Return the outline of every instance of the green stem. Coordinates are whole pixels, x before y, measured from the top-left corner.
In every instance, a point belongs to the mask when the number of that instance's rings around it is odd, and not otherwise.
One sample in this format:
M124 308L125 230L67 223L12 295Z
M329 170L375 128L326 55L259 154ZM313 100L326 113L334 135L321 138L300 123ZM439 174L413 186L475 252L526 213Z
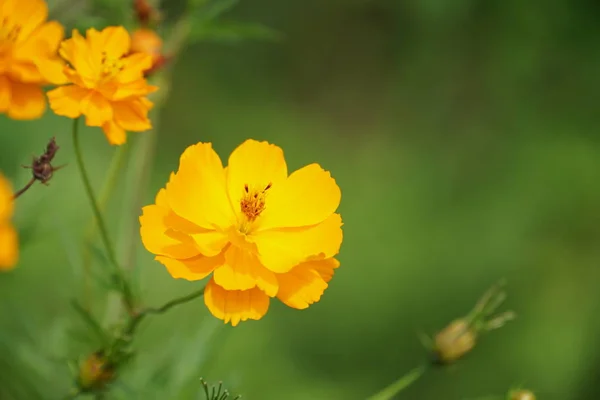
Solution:
M376 394L368 398L367 400L389 400L416 381L422 376L427 369L427 364L424 364L414 369L385 388Z
M153 314L160 314L164 313L168 311L172 308L177 306L188 302L200 297L204 295L205 288L200 289L185 296L174 299L157 308L147 308L138 313L136 316L131 319L129 324L125 331L126 334L130 336L134 333L137 327L141 321L146 315Z
M129 152L129 146L126 144L118 147L113 156L102 188L100 194L98 202L98 206L101 212L103 212L121 174ZM97 229L96 219L93 219L88 225L84 238L83 260L84 274L84 298L89 292L89 286L91 266L91 252L89 248ZM89 310L89 302L87 298L83 305Z
M133 301L127 280L126 280L118 263L114 249L110 241L107 228L94 194L88 174L86 170L79 141L79 131L78 126L79 118L73 120L73 145L77 163L87 196L93 211L103 244L107 253L108 258L114 268L115 278L124 297L125 303L129 311L133 309Z

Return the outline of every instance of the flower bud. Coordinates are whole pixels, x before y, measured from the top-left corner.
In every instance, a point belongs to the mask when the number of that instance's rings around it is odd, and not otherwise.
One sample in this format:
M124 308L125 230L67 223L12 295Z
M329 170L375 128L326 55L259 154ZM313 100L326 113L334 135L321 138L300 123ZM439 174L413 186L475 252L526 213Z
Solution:
M526 390L518 390L511 392L511 393L508 400L536 400L536 397L532 391Z
M157 22L160 18L160 13L152 6L148 0L133 0L133 6L136 17L140 24L145 26L146 25Z
M78 381L80 387L83 391L104 389L103 388L114 379L115 375L114 369L102 354L97 352L89 356L87 360L80 366Z
M459 319L454 321L436 335L434 339L434 350L440 363L447 364L454 362L472 350L476 342L477 334L467 321L463 319Z
M162 53L163 41L159 35L154 30L143 28L134 31L131 36L131 53L141 53L150 54L152 57L152 67L145 73L153 72L163 66L166 61L166 57Z

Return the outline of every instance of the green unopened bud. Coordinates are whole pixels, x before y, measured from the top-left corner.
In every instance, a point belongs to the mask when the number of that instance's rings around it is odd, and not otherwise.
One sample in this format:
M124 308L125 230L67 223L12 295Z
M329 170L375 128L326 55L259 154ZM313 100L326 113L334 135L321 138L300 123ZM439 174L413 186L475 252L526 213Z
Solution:
M512 391L509 395L508 400L536 400L536 397L532 391L528 390L515 390L517 391Z
M106 385L113 381L115 377L115 372L113 367L105 358L101 353L97 352L89 356L80 366L78 379L79 387L84 391L100 390L104 389Z
M434 350L440 363L447 364L454 362L472 350L475 345L477 337L476 332L465 319L459 319L454 321L436 335L434 341Z

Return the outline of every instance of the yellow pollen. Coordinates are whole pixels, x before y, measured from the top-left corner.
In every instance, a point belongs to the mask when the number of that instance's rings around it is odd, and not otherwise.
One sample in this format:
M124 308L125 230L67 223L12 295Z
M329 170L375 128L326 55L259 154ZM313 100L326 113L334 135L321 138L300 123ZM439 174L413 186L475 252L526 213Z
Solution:
M248 221L252 222L264 211L265 207L265 202L266 194L267 190L271 188L271 183L269 183L264 189L260 190L250 190L248 184L245 184L244 189L244 193L242 198L240 202L240 206L242 213L246 216Z

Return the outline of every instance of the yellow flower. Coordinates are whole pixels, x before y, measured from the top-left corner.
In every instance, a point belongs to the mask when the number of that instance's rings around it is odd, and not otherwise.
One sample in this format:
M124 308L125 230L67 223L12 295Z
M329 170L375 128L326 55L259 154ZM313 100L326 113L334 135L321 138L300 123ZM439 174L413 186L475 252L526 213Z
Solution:
M74 118L85 115L87 125L101 127L110 143L116 145L126 143L126 131L145 131L152 127L147 115L153 104L145 96L158 89L148 84L142 73L152 66L152 55L139 53L128 55L130 51L130 36L123 27L108 27L100 32L92 28L87 31L85 39L74 29L72 38L62 42L59 53L69 64L64 70L70 84L53 90L48 93L51 108L58 115Z
M341 192L334 179L317 164L311 164L288 175L286 163L281 148L266 142L248 140L232 152L225 168L211 144L199 143L188 148L181 157L178 173L172 174L166 188L160 190L156 198L156 204L144 207L141 219L141 236L146 249L155 255L173 277L192 281L202 279L213 273L204 293L205 304L214 316L234 325L248 319L260 319L267 311L271 297L276 297L291 308L302 309L319 300L340 263L333 257L338 254L342 241L341 216L336 213L341 197Z
M16 264L18 256L18 244L17 233L10 223L10 219L13 213L14 205L13 194L10 183L0 174L0 270L7 270L12 268Z
M0 5L0 113L5 113L11 118L21 120L35 119L42 116L46 107L45 97L42 90L42 86L51 83L59 84L64 82L64 76L62 72L63 64L56 53L64 34L63 26L56 22L45 22L48 15L48 8L44 0L1 0Z

